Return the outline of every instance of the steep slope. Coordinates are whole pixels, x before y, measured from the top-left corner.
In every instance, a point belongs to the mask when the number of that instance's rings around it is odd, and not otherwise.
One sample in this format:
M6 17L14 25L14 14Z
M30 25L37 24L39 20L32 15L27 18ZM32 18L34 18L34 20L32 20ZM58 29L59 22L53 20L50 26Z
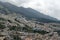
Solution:
M0 5L4 6L4 8L6 8L11 12L13 12L21 14L26 17L30 19L35 18L33 19L37 19L37 21L43 22L60 22L55 18L51 17L47 15L45 15L31 8L18 7L9 3L6 3L0 2ZM46 21L46 20L47 20L48 21Z
M59 21L56 21L56 19L46 15L42 14L36 11L37 11L30 8L23 8L23 7L18 7L11 4L9 3L7 4L7 3L0 2L0 40L3 39L3 40L60 40L60 24ZM34 19L34 18L37 19L37 20L31 20ZM46 23L43 23L43 22L46 22ZM50 23L50 22L53 22L53 23ZM39 20L38 22L37 20ZM48 24L47 22L49 22ZM29 18L32 18L32 19ZM58 22L56 23L56 22ZM55 22L55 23L54 22ZM3 39L4 38L4 39Z
M37 22L37 23L31 20L27 20L23 17L21 16L18 18L17 14L13 13L15 14L10 14L4 15L6 14L0 14L0 38L6 37L4 38L7 38L4 40L25 40L27 37L33 40L41 40L39 39L44 40L51 40L49 39L54 40L55 40L59 39L60 40L60 28L60 24L56 23L45 23ZM18 15L19 15L19 14L18 13ZM2 34L2 37L1 36ZM23 37L23 38L22 39L22 37ZM30 38L31 37L33 38Z

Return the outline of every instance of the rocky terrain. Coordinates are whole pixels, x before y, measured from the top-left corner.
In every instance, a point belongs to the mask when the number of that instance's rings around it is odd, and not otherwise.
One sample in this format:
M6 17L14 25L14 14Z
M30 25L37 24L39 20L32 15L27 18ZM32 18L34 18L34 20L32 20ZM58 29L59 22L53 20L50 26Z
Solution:
M17 14L18 16L19 14L14 13L12 14L7 14L9 15L1 14L0 15L0 35L1 35L0 39L1 37L5 39L2 40L60 40L60 24L58 23L45 23L39 22L32 20L27 20L26 17L22 17L22 16L21 14L18 18Z
M32 19L28 18L27 17L19 13L19 12L14 12L14 11L13 12L11 10L9 10L6 8L4 6L0 5L0 40L60 40L60 24L59 21L58 22L56 20L54 20L53 21L49 19L49 20L46 19L42 19L41 21L38 21L35 18L32 18ZM42 20L44 21L42 22ZM49 20L50 20L50 21ZM47 22L48 21L48 22Z

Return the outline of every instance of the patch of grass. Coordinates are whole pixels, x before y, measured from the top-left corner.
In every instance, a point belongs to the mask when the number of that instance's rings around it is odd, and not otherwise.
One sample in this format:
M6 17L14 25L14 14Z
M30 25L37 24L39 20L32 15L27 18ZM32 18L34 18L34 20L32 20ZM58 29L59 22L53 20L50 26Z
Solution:
M0 18L0 20L5 21L7 20L3 18Z
M9 29L12 30L16 30L16 26L10 26Z
M43 30L33 30L34 33L39 33L43 35L48 33L50 33Z
M1 24L0 25L0 29L2 29L6 28L5 25Z

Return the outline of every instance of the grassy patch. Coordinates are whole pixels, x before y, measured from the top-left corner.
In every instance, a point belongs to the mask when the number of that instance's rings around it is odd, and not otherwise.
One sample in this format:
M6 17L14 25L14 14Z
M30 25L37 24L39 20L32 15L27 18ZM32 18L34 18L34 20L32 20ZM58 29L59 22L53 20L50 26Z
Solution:
M6 28L5 25L1 24L0 25L0 29L2 29Z

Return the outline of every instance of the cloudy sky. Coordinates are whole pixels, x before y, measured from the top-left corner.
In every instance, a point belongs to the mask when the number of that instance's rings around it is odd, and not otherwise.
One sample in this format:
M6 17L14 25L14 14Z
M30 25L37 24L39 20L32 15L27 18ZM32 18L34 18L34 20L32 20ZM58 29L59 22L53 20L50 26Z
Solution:
M22 6L26 8L30 7L34 9L47 15L49 15L56 18L60 20L60 0L0 0L1 1L9 2L19 7Z

